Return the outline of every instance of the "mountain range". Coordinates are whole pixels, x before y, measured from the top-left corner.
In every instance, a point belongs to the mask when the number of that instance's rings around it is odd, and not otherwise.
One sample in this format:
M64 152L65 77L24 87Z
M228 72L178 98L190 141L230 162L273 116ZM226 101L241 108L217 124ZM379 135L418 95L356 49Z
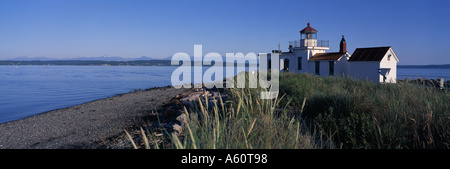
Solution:
M146 60L171 60L172 58L172 56L160 59L152 58L153 57L142 56L138 58L125 58L117 56L111 56L107 54L105 54L105 55L97 57L80 57L68 58L60 59L56 58L40 57L33 57L31 58L26 56L18 57L11 59L7 59L10 61L30 61L39 60L44 61L63 60L86 60L93 61L91 60L110 61L127 61ZM225 56L222 56L224 62L225 60L226 62ZM191 60L192 60L195 58L192 56L190 56Z
M12 59L8 59L8 60L17 61L28 61L39 60L43 61L56 60L92 60L111 61L126 61L145 60L161 60L159 59L155 59L150 57L144 56L142 56L138 58L125 58L117 56L111 56L107 54L105 54L105 55L97 57L77 57L60 59L56 58L38 57L33 57L31 58L26 56L18 57Z

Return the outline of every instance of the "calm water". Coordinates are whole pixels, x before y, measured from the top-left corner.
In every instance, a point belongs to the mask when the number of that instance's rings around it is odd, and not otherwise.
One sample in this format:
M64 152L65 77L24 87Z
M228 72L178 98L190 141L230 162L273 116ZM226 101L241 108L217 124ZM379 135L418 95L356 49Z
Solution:
M99 99L113 96L123 93L127 93L136 89L146 89L154 87L161 87L171 85L171 78L172 72L179 66L48 66L44 66L34 65L32 66L0 66L0 123L11 121L27 117L48 111L72 106ZM200 74L192 69L192 80L194 74ZM202 73L203 73L209 68L203 68Z
M398 68L397 71L397 79L403 79L407 78L412 79L422 78L431 79L435 79L444 78L445 81L450 80L450 69L446 68L446 69L439 68L441 69L435 68Z
M171 85L171 76L173 71L179 67L173 66L46 66L39 66L0 66L0 123L11 121L27 117L48 111L72 106L95 100L129 92L140 88L144 89ZM450 81L450 69L408 69L398 68L398 75L404 75L415 76L444 76ZM202 74L209 68L203 68ZM201 73L193 71L192 75ZM397 76L400 80L402 76Z

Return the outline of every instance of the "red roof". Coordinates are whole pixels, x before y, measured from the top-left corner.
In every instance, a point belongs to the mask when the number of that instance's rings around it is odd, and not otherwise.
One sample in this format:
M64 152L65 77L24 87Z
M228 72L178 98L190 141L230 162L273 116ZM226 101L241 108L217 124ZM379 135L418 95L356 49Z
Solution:
M308 60L337 60L341 58L345 53L334 52L332 53L317 53L312 57Z
M317 30L313 29L315 28L310 27L310 23L308 21L307 26L307 27L300 31L301 33L308 32L317 32Z

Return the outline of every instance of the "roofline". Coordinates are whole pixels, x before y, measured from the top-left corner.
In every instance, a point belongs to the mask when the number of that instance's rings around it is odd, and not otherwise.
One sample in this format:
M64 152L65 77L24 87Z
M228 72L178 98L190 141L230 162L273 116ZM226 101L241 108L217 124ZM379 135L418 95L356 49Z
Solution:
M350 55L348 52L344 53L336 52L328 52L324 53L321 54L342 54L338 59L334 60L321 60L324 61L338 61L343 58L343 56L347 54ZM314 58L314 54L312 57L307 60L308 61L322 61L320 60L312 60L310 59ZM315 53L318 54L320 53Z
M338 61L343 57L338 58L340 59L334 60L312 60L308 59L308 61Z
M400 62L398 57L397 56L395 52L392 48L392 46L382 46L380 47L370 47L356 48L354 52L353 53L357 50L360 49L369 49L380 48L384 48L389 47L388 51L389 50L391 50L394 55L397 62L397 63ZM350 61L349 59L349 62L358 62L356 61ZM365 62L367 62L366 60Z
M369 49L380 48L384 48L388 47L391 48L391 46L382 46L380 47L369 47L357 48L354 50L361 49Z
M348 62L382 62L380 61L352 61L348 60Z
M299 32L302 33L306 33L307 32L316 33L319 31L315 30L312 30L308 31L304 30L307 28L304 29Z
M396 54L392 48L391 46L389 50L391 50L395 57L397 61L397 63L400 62Z
M352 60L350 60L353 56L357 50L373 49L388 48L388 52L390 48L391 49L393 48L390 46L382 46L380 47L370 47L356 48L353 52L349 60L347 61L352 62L356 60L350 61ZM371 61L373 60L361 60L365 62ZM379 62L381 61L376 61ZM380 52L379 50L378 52ZM383 59L382 57L381 59Z
M309 59L306 61L340 61L338 60L342 59L343 55L338 58L339 59L333 60L329 60L331 59L325 60L313 60Z

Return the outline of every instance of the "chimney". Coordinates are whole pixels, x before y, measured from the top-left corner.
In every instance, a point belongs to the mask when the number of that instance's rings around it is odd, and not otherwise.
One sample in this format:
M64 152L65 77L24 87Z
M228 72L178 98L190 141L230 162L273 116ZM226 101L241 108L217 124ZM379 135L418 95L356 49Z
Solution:
M344 35L342 35L342 38L340 42L340 48L339 52L342 53L346 53L347 52L346 47L346 42L344 38Z

